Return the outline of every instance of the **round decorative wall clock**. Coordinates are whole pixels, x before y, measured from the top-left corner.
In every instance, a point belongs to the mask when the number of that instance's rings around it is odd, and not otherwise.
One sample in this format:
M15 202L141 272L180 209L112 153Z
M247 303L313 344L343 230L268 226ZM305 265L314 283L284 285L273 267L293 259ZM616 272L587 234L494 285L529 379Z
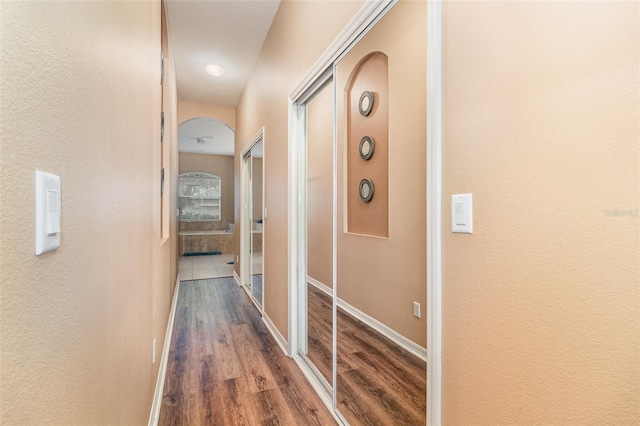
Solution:
M364 136L361 140L359 146L359 151L361 158L365 160L369 160L373 156L375 149L375 142L373 138L368 136Z
M370 91L366 91L362 93L359 102L359 111L362 116L368 116L371 112L374 105L374 98L373 93L369 92Z
M374 184L369 178L365 178L360 181L359 188L359 194L362 201L366 203L370 202L372 200L374 193Z

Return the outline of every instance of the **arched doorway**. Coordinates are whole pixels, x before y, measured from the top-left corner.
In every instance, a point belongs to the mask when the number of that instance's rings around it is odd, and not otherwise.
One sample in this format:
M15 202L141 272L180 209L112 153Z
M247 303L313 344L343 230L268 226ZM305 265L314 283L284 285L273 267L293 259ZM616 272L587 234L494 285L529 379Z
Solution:
M184 176L198 174L215 175L219 180L219 190L212 199L211 191L198 187L198 181L191 177L179 182L179 188L183 189L178 205L179 260L178 265L181 280L203 279L233 276L234 258L234 151L235 133L232 128L222 121L208 117L195 117L181 123L178 128L179 164L179 175ZM216 214L193 214L196 209L202 210L207 208L214 209ZM206 207L210 204L215 207ZM203 180L205 187L207 182Z

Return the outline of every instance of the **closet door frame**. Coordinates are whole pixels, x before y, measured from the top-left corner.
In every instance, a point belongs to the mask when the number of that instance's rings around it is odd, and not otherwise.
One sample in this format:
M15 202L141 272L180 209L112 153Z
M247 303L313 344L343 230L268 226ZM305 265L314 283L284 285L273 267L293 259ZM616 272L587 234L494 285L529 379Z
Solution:
M333 79L335 65L340 57L346 54L399 0L368 0L361 9L296 86L289 96L288 183L288 355L295 360L318 394L339 423L344 424L343 420L336 415L335 385L331 396L327 394L326 390L298 354L302 347L301 336L306 336L306 270L306 103L329 79ZM442 61L441 57L442 11L441 1L429 1L427 5L427 159L427 203L426 207L427 215L427 279L425 284L427 291L427 425L441 425L441 412L442 364L441 357L442 343L441 282L442 278L441 255L442 202L441 189L441 151L442 145L441 114ZM335 107L334 103L334 154L333 283L334 294L333 305L333 324L336 325L336 204L336 162ZM336 330L334 325L333 336L333 383L336 383Z
M251 192L249 187L250 181L249 177L251 164L251 149L260 142L262 142L264 151L264 127L262 127L252 138L248 144L242 149L240 161L241 173L241 213L240 240L240 284L245 290L260 313L264 316L264 272L263 270L262 295L260 302L255 300L252 293L251 254L251 245L253 244L251 236L251 227L246 225L251 216L249 210L251 203L250 196ZM265 181L264 177L265 163L263 153L262 206L261 206L263 214L265 210ZM264 235L266 226L263 225L262 253L264 262Z

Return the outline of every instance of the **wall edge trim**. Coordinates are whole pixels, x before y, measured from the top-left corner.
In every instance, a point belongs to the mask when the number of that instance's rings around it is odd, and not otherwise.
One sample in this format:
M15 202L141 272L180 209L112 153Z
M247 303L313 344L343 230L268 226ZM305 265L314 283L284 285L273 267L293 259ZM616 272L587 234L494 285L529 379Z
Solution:
M427 370L427 425L436 426L441 424L442 408L442 314L441 310L442 294L442 146L442 0L427 1L427 94L427 115L426 119L427 129L427 171L426 175L427 201L427 238L426 242L427 264Z

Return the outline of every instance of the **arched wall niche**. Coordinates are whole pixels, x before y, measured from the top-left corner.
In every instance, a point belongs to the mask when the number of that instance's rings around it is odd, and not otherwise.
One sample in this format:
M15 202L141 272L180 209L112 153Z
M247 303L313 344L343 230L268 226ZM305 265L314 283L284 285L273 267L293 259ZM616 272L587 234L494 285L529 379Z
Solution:
M347 215L347 232L351 233L384 237L389 236L388 213L388 144L389 140L388 87L388 56L378 50L366 55L357 63L346 84L347 138L346 151L347 165L346 199Z

